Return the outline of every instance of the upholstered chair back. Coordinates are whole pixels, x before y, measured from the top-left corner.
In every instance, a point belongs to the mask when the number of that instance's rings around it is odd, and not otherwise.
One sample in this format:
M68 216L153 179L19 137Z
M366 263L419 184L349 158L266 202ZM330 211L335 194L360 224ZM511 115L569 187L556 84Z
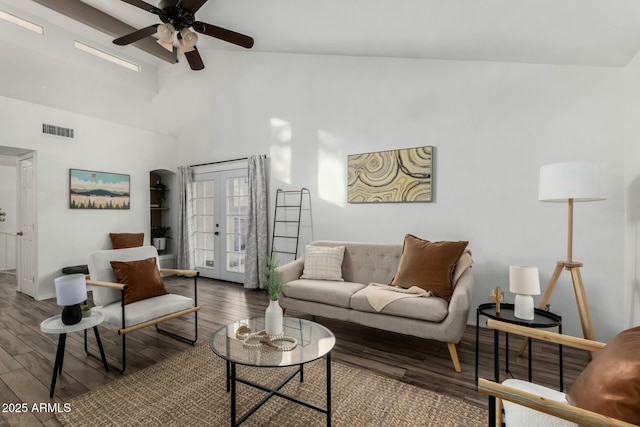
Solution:
M113 269L110 263L112 261L121 261L125 262L148 259L152 257L156 257L156 265L158 262L158 254L155 246L142 246L132 248L113 250L103 250L90 253L88 261L88 267L91 280L107 282L117 283ZM88 285L87 289L93 291L93 301L96 306L103 306L112 302L118 301L122 298L120 291L99 286L92 286Z

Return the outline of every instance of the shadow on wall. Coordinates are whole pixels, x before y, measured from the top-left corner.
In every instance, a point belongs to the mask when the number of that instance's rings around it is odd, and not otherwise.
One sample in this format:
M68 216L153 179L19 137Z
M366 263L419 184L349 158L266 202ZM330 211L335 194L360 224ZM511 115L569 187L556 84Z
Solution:
M639 245L640 245L639 238L640 210L640 176L637 176L632 182L629 188L629 193L628 197L629 203L629 220L633 230L633 277L631 285L630 312L628 325L635 325L640 323L640 318L634 318L634 313L638 310L634 310L634 307L640 307L640 273L638 270L638 265L640 260Z

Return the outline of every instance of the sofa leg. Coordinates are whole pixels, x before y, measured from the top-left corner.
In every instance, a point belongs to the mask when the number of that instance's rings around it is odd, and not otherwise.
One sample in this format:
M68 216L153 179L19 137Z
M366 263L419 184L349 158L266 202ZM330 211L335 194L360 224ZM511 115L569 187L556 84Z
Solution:
M453 343L447 343L448 349L456 372L461 372L461 369L455 344Z

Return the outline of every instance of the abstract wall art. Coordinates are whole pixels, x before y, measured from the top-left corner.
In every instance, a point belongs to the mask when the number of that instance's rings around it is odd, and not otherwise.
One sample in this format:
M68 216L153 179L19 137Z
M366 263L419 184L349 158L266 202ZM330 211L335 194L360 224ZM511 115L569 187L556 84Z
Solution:
M90 171L74 169L70 169L70 209L114 209L119 210L130 209L130 175Z
M348 203L386 203L409 202L430 202L432 198L432 181L433 175L432 146L348 155L347 198Z

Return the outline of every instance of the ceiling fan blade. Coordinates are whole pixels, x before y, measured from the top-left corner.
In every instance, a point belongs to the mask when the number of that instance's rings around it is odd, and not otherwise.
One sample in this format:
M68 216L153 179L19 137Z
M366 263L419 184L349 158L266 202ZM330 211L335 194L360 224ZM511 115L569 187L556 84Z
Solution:
M149 26L113 40L113 43L120 46L124 46L142 39L146 37L150 36L156 33L157 28L159 24L156 24Z
M195 14L207 1L208 0L181 0L178 4L181 8L185 9L191 13L191 14Z
M129 4L152 13L157 14L159 9L157 7L145 2L146 1L138 0L120 0L122 1Z
M226 29L202 22L197 21L193 23L192 28L197 32L232 43L245 48L250 48L254 45L254 41L251 37Z
M193 50L185 53L185 56L192 70L201 70L205 68L204 64L200 55L195 45Z

